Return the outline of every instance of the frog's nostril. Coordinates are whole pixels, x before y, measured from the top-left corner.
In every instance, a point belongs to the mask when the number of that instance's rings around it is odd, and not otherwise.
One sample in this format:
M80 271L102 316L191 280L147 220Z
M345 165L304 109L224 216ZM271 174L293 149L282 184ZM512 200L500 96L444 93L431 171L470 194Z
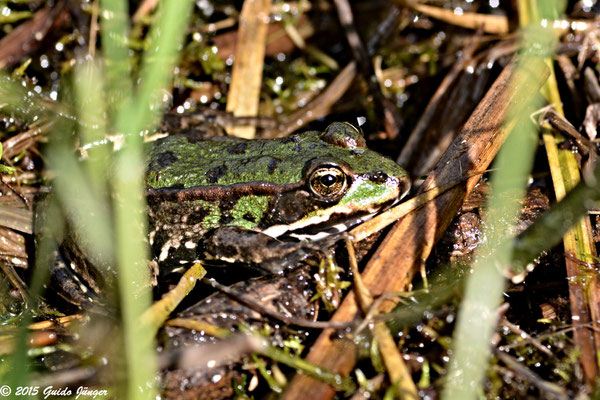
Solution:
M371 173L370 180L373 182L377 184L382 184L386 182L388 178L388 175L381 171L378 171L372 174Z

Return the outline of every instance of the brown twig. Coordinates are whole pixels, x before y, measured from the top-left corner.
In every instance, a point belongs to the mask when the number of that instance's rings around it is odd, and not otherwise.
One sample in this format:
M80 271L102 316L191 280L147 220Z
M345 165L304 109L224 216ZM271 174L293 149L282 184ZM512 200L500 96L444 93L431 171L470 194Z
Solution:
M348 0L334 0L340 21L353 54L354 59L359 67L359 71L367 83L370 93L373 97L376 109L382 114L383 118L384 127L389 139L394 139L398 134L402 123L400 118L393 105L383 94L375 76L373 65L369 57L368 51L359 35L354 23L354 19L350 5Z
M38 126L34 127L9 138L2 143L3 151L2 158L9 159L17 155L27 148L31 146L38 136L49 132L53 126L52 121Z
M2 179L0 179L0 183L1 183L9 189L13 194L19 198L30 211L32 210L32 206L28 198L23 194L12 186L10 183L6 182ZM25 233L31 233L33 232L29 231ZM1 209L0 212L1 214Z
M202 278L202 282L224 293L235 300L263 314L288 324L309 328L320 329L344 329L355 325L355 322L348 322L340 323L330 322L312 321L300 318L291 317L275 311L264 306L258 302L241 293L226 286L220 284L213 279Z
M331 106L343 95L350 86L356 75L356 62L351 62L345 67L327 87L324 91L315 98L307 105L283 120L276 129L265 132L264 136L269 138L276 137L283 137L288 135L310 122L322 117L328 114Z
M236 116L256 116L258 112L260 93L267 36L271 0L257 0L244 2L240 18L238 33L238 44L231 76L231 82L228 93L226 109ZM255 134L255 128L250 126L232 128L229 133L235 136L246 138L252 138Z
M73 321L83 321L84 317L80 314L74 314L66 316L60 317L51 320L47 320L34 323L29 325L28 328L32 330L53 329L59 327L66 327L72 324Z
M550 109L542 115L542 119L550 123L558 132L575 140L581 153L586 156L590 154L590 149L593 153L595 151L595 147L594 143L582 135L563 117L554 110Z
M523 340L515 344L518 345L525 343L531 343L535 347L542 352L547 355L552 356L553 354L548 348L541 344L541 342L524 331L518 326L509 321L508 319L504 318L500 324L506 327L515 334L519 336Z
M457 15L454 10L420 4L413 0L393 0L397 3L431 17L447 23L465 28L474 29L478 29L482 28L484 32L495 34L505 34L509 32L509 27L508 18L505 16L466 12L461 15Z
M508 367L517 374L537 387L543 394L545 399L554 399L567 400L569 397L566 392L565 388L553 383L544 380L538 375L520 363L510 355L497 349L494 354Z
M158 4L158 0L143 0L138 7L135 12L132 18L132 22L136 22L143 18L147 16L155 9Z
M65 16L68 15L67 1L63 0L59 0L56 4L49 5L37 11L33 17L19 26L0 40L0 68L5 68L13 66L20 62L22 58L30 54L42 46L44 36L54 27L61 24L65 21Z
M14 267L8 263L0 262L0 268L13 287L17 289L23 300L29 305L31 305L31 299L26 289L26 285L14 269Z
M265 131L264 136L268 138L283 137L288 135L311 122L328 114L331 107L336 101L340 99L350 86L356 76L357 70L357 65L355 61L348 63L345 67L327 87L324 91L312 100L304 107L298 110L290 116L282 120L276 129ZM400 13L397 8L392 8L386 17L379 25L378 29L369 40L367 44L367 50L369 54L372 54L379 43L388 35L393 32L393 28L399 18Z
M402 397L407 396L415 398L419 398L417 388L413 381L409 370L406 365L398 348L385 322L386 321L377 321L372 328L373 334L377 341L378 348L387 370L391 382L397 385L399 393L402 393ZM354 246L351 240L346 238L346 248L348 252L349 260L354 279L354 290L359 301L361 309L365 314L369 311L374 302L372 297L368 289L365 285L360 274L354 250Z
M411 133L397 160L398 164L406 168L412 176L419 176L430 170L437 160L446 149L452 140L456 131L447 126L458 125L464 121L449 122L443 119L439 124L445 128L440 132L441 127L436 126L431 129L433 121L438 119L440 107L449 90L458 79L461 73L472 61L473 55L480 43L480 36L477 35L464 47L462 62L455 63L452 68L446 75L430 100L425 110L421 115L415 127ZM429 143L434 140L436 145L423 146L423 142ZM413 167L417 159L420 165Z

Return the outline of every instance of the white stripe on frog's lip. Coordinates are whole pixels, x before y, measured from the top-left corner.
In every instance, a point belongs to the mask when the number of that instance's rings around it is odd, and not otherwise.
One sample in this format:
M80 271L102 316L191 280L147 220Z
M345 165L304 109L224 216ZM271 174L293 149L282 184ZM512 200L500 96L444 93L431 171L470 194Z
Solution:
M350 228L358 225L374 217L378 213L371 213L358 218L353 219L350 223L341 223L325 228L321 231L316 233L310 234L311 233L302 234L290 233L289 236L295 238L299 240L307 240L314 241L322 239L329 236L345 232Z
M333 213L333 209L329 212L326 212L321 215L319 215L303 220L298 221L294 223L288 224L274 225L261 232L274 238L279 237L287 232L293 231L307 227L313 225L317 225L328 220ZM349 209L338 209L336 212L340 214L350 214L353 210Z
M330 233L326 232L320 232L312 235L308 234L290 234L289 236L293 237L301 241L305 240L308 241L317 241L325 238L326 237L330 236Z
M339 209L334 212L330 212L323 215L313 217L306 220L302 220L285 226L285 224L271 226L261 232L272 237L277 238L288 232L293 232L298 230L325 222L330 219L333 214L349 214L353 212L353 210L339 210ZM371 218L379 212L379 208L366 210L368 214L351 219L352 224L341 223L324 228L323 230L314 234L296 234L290 233L289 236L300 239L319 239L329 235L346 231L350 225L354 226Z

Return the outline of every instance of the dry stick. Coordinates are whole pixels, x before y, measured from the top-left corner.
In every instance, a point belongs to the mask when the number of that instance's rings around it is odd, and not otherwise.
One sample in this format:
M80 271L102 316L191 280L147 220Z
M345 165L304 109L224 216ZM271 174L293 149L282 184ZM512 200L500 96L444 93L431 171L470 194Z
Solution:
M594 327L598 329L600 316L600 282L595 272L591 274L574 259L593 261L596 255L596 250L589 217L585 216L578 221L563 237L563 244L566 253L574 257L565 257L565 262L568 280L570 306L573 325L578 328L573 332L573 339L579 351L579 358L583 371L585 383L589 386L593 385L597 378L598 370L598 357L600 346L600 332L584 327L591 322ZM558 201L562 200L567 194L577 186L581 179L578 162L571 150L559 149L558 144L564 140L545 123L542 127L542 136L550 170L555 194ZM564 115L563 111L552 59L547 57L546 62L552 74L543 87L542 92L550 104L554 106L558 113ZM541 13L535 0L522 0L517 3L519 14L520 26L538 24ZM580 280L585 277L585 281Z
M54 124L52 122L48 122L35 127L33 127L26 131L13 136L2 143L3 151L2 155L4 159L9 159L17 155L32 145L38 136L47 134L52 129Z
M263 305L259 302L246 295L226 286L222 285L212 278L211 279L203 278L202 282L220 291L240 303L245 305L251 309L258 312L263 315L266 315L290 325L294 325L307 328L322 329L328 328L335 329L347 329L355 324L352 322L337 323L326 321L314 321L286 315L282 313L273 310Z
M342 27L343 27L354 58L358 65L360 71L368 85L369 91L375 101L375 106L383 115L384 127L389 139L393 139L398 136L401 124L400 118L393 105L383 94L374 73L374 69L367 50L356 29L351 8L348 0L333 0L335 4Z
M560 133L567 135L574 139L577 143L579 152L586 156L591 152L589 151L595 152L595 147L594 143L579 133L564 117L553 110L547 112L543 115L543 119L545 120Z
M23 300L28 306L32 305L30 297L26 289L26 285L25 284L20 277L16 272L13 266L9 263L2 262L0 265L0 271L2 271L13 287L17 289L21 296Z
M157 330L167 319L171 313L189 293L195 286L196 282L204 276L206 272L201 263L195 263L185 272L174 289L171 290L149 308L144 313L141 317L141 323L146 324L151 329Z
M13 215L18 218L13 222L19 223L20 221L20 226L26 228L31 226L31 215L32 205L29 200L25 195L15 188L9 183L0 177L0 184L3 185L11 191L27 208L28 214L26 211L24 216L16 207L14 211ZM22 231L30 234L32 233L31 229L30 231L23 230ZM0 210L0 220L3 213L3 210ZM8 226L12 228L12 226L8 225L3 226ZM17 217L21 217L20 219Z
M554 383L543 380L541 377L508 354L498 350L495 350L495 355L514 372L518 375L529 381L539 389L543 394L545 398L560 400L566 400L570 397L566 394L566 389Z
M282 137L287 136L301 127L314 120L327 115L332 104L336 102L346 91L356 76L356 62L349 62L326 89L306 106L298 110L279 124L276 130L269 131L265 133L265 137Z
M591 322L597 328L600 315L599 303L600 299L600 283L596 274L590 274L581 266L570 257L566 257L565 262L567 271L570 303L573 325L580 328L574 331L573 337L580 354L579 358L583 369L585 382L590 385L596 380L598 372L597 356L600 345L600 333L583 327ZM579 167L574 155L570 150L559 149L558 145L563 139L545 125L542 135L547 155L554 188L557 200L562 200L570 190L574 188L580 180ZM573 226L571 230L564 235L563 240L565 252L571 253L579 260L593 260L596 255L596 251L589 217L585 216ZM557 108L559 113L563 115L562 108L559 104L560 100L555 76L552 74L545 87L549 101ZM582 282L579 277L587 277L586 281Z
M415 399L419 399L418 390L396 344L393 337L384 321L377 321L372 328L373 334L377 342L378 349L386 367L391 382L397 386L399 395L403 398L407 395ZM358 298L363 313L367 314L373 305L373 298L364 284L358 266L354 249L354 245L350 239L346 239L346 248L348 252L349 260L354 279L354 290Z
M524 331L518 326L509 321L505 316L500 323L503 326L508 328L512 332L519 337L519 341L514 344L520 345L525 343L529 344L530 343L536 348L543 353L549 356L553 355L552 351L543 345L538 339L533 337L528 333Z
M147 16L155 9L158 4L158 0L144 0L138 7L133 16L132 19L133 22L136 22L142 18Z
M312 100L304 107L298 110L293 114L282 121L276 129L265 132L264 136L268 138L279 137L285 137L309 123L321 117L329 114L330 108L346 91L356 76L357 70L356 62L352 61L341 71L327 88L322 93ZM393 31L401 12L397 8L393 8L383 21L379 25L377 30L369 40L367 44L367 50L369 54L373 53L378 43Z
M453 65L451 70L444 78L442 82L430 100L425 110L419 119L418 123L412 131L407 142L403 148L397 160L398 164L406 167L412 164L417 155L422 156L424 152L418 150L421 148L424 137L427 133L427 129L431 124L432 120L436 117L440 103L446 93L452 84L456 81L460 74L472 60L473 55L479 44L479 36L476 36L464 48L462 61ZM448 146L444 144L450 142L451 138L448 137L446 141L440 138L435 142L441 142L438 148L439 152L435 158L431 155L431 149L427 149L428 160L434 163L437 158ZM433 165L422 165L419 171L415 171L416 175L420 175L420 170L429 171Z
M392 0L395 2L406 7L422 13L428 16L450 24L465 28L474 29L482 28L485 33L498 34L503 34L508 33L509 29L508 18L504 16L497 15L483 14L467 12L459 15L454 12L454 10L420 4L412 0Z
M43 45L43 39L53 26L60 24L66 21L65 17L69 14L66 6L68 2L63 0L59 0L56 4L47 6L37 11L32 18L20 25L0 40L0 68L7 68L16 65L23 57L32 53Z
M262 76L269 18L271 0L249 0L244 2L240 18L238 33L238 45L236 51L229 90L226 110L237 116L256 116L258 112ZM230 134L245 138L253 138L255 134L255 126L239 126L231 129Z
M47 320L34 323L31 324L27 327L31 330L35 330L52 329L57 328L68 327L74 321L83 321L85 317L80 314L73 314L68 316L58 317L52 320Z
M456 138L427 179L420 190L425 191L437 186L441 186L487 168L515 123L514 119L504 121L510 104L520 109L532 100L547 77L543 74L532 74L529 69L519 70L513 77L515 66L514 60L502 72ZM460 207L463 201L479 181L479 177L475 176L464 180L464 184L451 189L423 207L406 216L393 227L367 265L363 273L364 282L374 297L386 292L403 290L424 263L435 243L442 235ZM319 337L307 356L307 360L343 374L349 374L356 362L355 345L347 340L332 338L332 330L326 330ZM283 397L287 399L306 399L317 400L330 398L336 393L330 386L298 374L292 381ZM340 323L353 320L359 311L355 295L350 292L331 320ZM395 304L387 302L387 311ZM539 71L540 67L536 66L531 71Z
M583 156L587 156L587 160L582 164L582 175L584 180L588 180L589 182L594 182L589 180L593 178L595 169L599 156L594 143L581 134L562 116L554 110L551 110L546 112L543 117L554 129L565 137L569 137L576 141L578 150Z

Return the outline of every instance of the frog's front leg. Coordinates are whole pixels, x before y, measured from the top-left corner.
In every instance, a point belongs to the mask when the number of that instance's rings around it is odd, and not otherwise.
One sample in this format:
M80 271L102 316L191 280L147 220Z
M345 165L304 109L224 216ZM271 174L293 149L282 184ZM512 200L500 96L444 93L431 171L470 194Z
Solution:
M317 251L322 251L325 247L323 243L299 242L283 242L261 232L251 230L237 226L227 226L218 228L206 240L206 251L214 258L233 263L235 262L251 264L268 273L281 273L286 269L294 266L300 261Z

